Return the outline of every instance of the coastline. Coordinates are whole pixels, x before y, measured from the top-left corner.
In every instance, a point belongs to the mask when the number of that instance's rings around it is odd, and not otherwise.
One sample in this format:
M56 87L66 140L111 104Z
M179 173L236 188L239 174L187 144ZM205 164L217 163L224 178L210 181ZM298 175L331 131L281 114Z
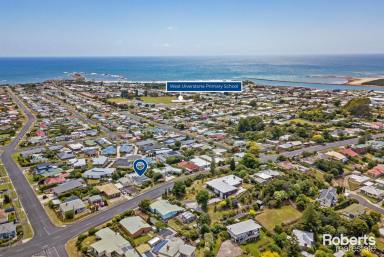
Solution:
M383 86L373 85L367 85L363 83L366 83L378 80L384 79L384 77L368 77L356 78L350 77L352 78L348 78L347 82L345 84L353 86L367 86L372 87L370 86L376 87L374 86L381 87Z

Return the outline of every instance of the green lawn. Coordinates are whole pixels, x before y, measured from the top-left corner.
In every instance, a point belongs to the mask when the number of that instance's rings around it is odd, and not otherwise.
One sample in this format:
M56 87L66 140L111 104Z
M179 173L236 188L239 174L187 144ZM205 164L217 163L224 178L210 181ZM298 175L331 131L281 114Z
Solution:
M174 96L165 96L153 97L147 96L145 97L140 97L141 100L146 103L163 104L170 104L173 102L171 101L176 99L176 97Z
M118 97L114 98L111 98L107 99L107 102L119 104L130 104L132 100L124 98Z
M138 246L149 241L149 240L153 238L151 236L147 234L148 235L141 236L137 238L136 237L133 241L135 246Z
M240 246L243 250L244 252L248 253L249 256L253 256L256 257L260 256L260 252L264 251L268 245L272 244L273 243L273 239L269 237L262 232L261 233L259 239L256 241L245 244Z
M314 122L299 118L294 119L287 121L292 124L293 122L293 124L312 125L314 124Z
M170 104L173 102L171 101L176 99L176 97L174 96L164 96L154 97L148 96L144 96L139 98L145 103L164 104ZM119 97L114 97L116 98L110 98L106 100L111 103L122 104L128 104L132 103L133 100Z
M264 227L268 230L272 232L276 225L284 224L285 225L291 224L298 220L302 215L299 211L292 207L293 206L287 205L289 206L283 206L282 208L278 209L268 209L264 210L261 214L256 216L256 220Z

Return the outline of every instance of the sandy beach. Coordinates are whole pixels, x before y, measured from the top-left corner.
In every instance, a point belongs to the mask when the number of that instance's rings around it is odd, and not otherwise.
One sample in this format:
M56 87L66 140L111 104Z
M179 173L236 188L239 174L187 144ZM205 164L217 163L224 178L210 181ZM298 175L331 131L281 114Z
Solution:
M364 84L362 83L365 83L381 79L384 79L383 77L372 77L368 78L348 78L348 81L345 83L349 85L360 86Z

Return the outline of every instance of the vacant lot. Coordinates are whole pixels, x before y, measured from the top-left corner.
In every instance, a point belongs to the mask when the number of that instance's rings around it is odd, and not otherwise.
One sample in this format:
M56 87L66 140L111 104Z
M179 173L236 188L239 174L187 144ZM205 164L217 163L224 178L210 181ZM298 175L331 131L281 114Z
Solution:
M276 225L283 224L285 225L294 223L296 221L300 218L302 214L297 210L291 206L290 205L288 206L283 206L282 208L278 209L268 209L264 210L262 214L256 216L256 220L264 227L269 231L273 231Z

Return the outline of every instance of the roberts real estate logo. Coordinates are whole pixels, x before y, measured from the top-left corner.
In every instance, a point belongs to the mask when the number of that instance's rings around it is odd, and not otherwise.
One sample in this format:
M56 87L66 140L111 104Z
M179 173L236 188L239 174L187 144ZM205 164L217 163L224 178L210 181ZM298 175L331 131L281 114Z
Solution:
M376 249L376 241L375 237L366 235L359 237L348 237L342 234L339 236L333 236L329 234L323 234L323 245L329 245L336 246L336 250L338 251L342 250L347 251L354 251L354 252L363 250L364 249L368 249L366 250L372 251Z

